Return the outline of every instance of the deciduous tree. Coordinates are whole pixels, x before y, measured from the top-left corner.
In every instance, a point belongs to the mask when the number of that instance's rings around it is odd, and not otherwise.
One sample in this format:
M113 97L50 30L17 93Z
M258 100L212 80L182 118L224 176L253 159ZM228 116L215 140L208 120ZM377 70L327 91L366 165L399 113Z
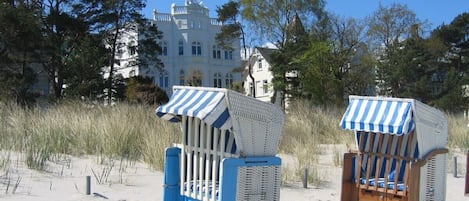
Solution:
M378 9L367 19L368 28L367 35L370 42L369 45L372 51L376 53L377 61L377 75L379 91L380 95L387 95L396 97L400 96L399 91L399 84L401 76L398 72L403 72L402 69L397 69L396 64L400 58L397 52L403 48L402 41L410 37L413 26L421 27L418 31L423 31L424 23L417 19L416 14L404 5L400 4L393 4L388 7L380 5Z

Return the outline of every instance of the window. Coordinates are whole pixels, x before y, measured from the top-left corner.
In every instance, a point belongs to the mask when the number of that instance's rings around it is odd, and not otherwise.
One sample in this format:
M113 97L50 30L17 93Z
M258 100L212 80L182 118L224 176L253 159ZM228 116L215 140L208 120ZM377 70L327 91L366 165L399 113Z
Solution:
M118 57L122 57L122 55L124 52L125 51L121 48L117 49L116 57L117 56Z
M221 50L219 46L215 45L213 47L213 58L216 59L221 59Z
M161 48L161 52L158 54L161 56L167 56L168 52L168 45L166 41L163 41L159 43L159 45Z
M180 20L177 21L178 28L181 28L182 26L182 21Z
M269 89L268 82L267 80L263 80L263 88L264 94L268 94L269 93Z
M159 80L159 86L163 88L167 88L169 85L169 77L167 72L166 71L162 71L161 73L160 71Z
M184 70L180 70L179 75L179 85L185 85L185 74Z
M256 84L255 88L256 86L256 95L260 95L260 92L262 89L261 81L256 81L255 86Z
M192 43L192 55L198 55L198 56L202 55L202 47L200 42L195 41L193 42Z
M214 76L214 87L220 88L222 87L221 84L222 77L221 77L220 73L216 73Z
M262 70L263 65L262 64L263 59L261 58L259 58L258 61L258 69L261 70Z
M254 92L253 83L251 82L249 82L249 96L253 96Z
M225 82L226 88L232 88L233 80L233 75L229 73L227 74L226 74L225 78Z
M130 55L135 55L136 53L136 46L132 46L128 49L130 49Z
M233 51L229 51L225 50L224 52L225 56L225 60L233 60Z
M184 55L184 41L182 40L181 39L178 43L178 55Z
M137 48L135 43L134 41L130 41L128 44L128 51L131 56L136 54L136 52Z

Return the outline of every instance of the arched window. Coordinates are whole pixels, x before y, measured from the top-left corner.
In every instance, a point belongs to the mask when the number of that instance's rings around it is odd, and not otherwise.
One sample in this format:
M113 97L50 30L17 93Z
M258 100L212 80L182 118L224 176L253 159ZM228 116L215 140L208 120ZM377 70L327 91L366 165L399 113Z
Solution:
M227 73L225 77L225 82L226 88L232 88L233 80L233 75L231 73Z
M185 74L184 70L180 70L179 75L179 85L185 85Z
M181 39L178 43L178 55L184 55L184 41L182 40Z
M161 48L161 52L158 54L161 56L167 56L168 52L168 43L165 41L161 41L160 43L159 41L159 45Z
M219 88L223 87L221 86L222 82L222 78L220 73L215 73L214 76L214 85L212 86Z
M200 42L196 41L195 41L193 42L192 43L192 55L196 55L198 56L202 55L202 46Z
M213 58L216 59L221 59L221 50L219 46L215 45L213 47Z

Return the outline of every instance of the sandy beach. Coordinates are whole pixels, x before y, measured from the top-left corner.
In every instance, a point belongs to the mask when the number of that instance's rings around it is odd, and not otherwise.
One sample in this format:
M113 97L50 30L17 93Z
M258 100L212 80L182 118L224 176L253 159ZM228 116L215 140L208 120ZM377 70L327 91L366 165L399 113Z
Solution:
M163 173L159 171L154 171L145 164L137 162L132 164L124 161L111 161L95 156L69 157L63 157L55 162L48 162L45 171L39 171L28 169L25 164L23 156L19 154L13 155L6 167L0 170L0 200L17 201L29 200L40 201L75 201L102 200L125 201L145 201L162 200L162 189ZM317 169L321 175L322 181L320 187L310 186L303 188L302 182L284 182L281 188L281 201L293 200L300 201L339 201L341 185L341 167L335 167L328 159L321 159ZM458 164L458 177L449 172L452 167L448 167L446 194L446 201L459 201L468 200L469 198L464 196L465 180L465 156L461 154L452 154L451 160L457 156ZM280 155L283 159L283 165L294 165L294 158L284 155ZM86 196L86 176L91 176L91 194ZM331 153L326 153L320 157L329 158Z

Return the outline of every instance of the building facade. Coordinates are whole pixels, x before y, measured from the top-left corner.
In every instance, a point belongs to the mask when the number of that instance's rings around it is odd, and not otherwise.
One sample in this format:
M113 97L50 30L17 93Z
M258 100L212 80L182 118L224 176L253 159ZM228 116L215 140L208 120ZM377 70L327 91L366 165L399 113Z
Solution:
M248 59L245 65L244 86L244 90L248 96L254 96L255 98L265 102L271 102L274 94L274 91L272 83L273 75L271 69L271 65L270 54L276 49L258 47L253 50ZM249 68L251 71L252 79L249 73Z
M234 72L241 67L240 48L239 41L235 41L231 49L224 49L217 45L215 38L216 34L220 31L222 24L215 19L209 17L209 10L202 3L195 0L186 0L185 5L179 6L172 4L171 9L171 13L160 13L156 10L154 10L153 22L155 23L159 31L163 32L163 38L159 41L162 51L158 57L164 65L163 69L157 68L139 68L138 66L126 65L126 62L121 63L121 66L117 67L116 74L121 74L125 78L137 75L152 77L158 86L170 94L173 85L184 85L225 88L231 88L234 82L241 82L241 72ZM128 39L122 41L128 44L123 46L125 50L120 53L121 58L127 57L131 58L135 53L129 47L136 45L136 40ZM134 35L133 38L139 38Z

